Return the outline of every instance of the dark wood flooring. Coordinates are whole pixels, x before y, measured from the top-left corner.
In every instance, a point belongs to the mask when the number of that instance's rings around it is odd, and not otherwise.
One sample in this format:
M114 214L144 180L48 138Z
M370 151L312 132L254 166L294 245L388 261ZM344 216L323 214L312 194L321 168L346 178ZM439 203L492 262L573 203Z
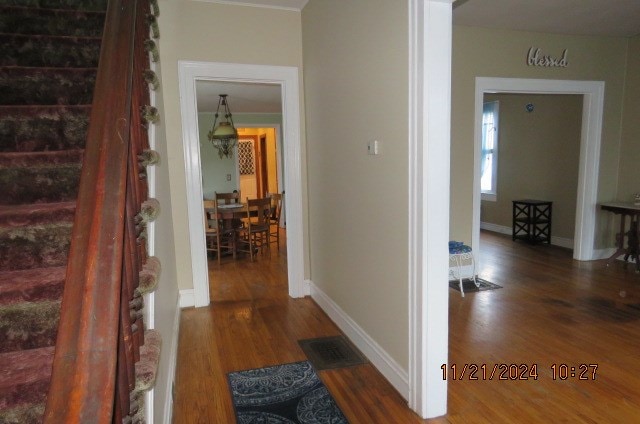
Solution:
M320 376L352 424L397 423L640 423L640 278L631 265L616 263L608 269L603 261L587 262L574 261L569 250L543 245L534 246L511 241L510 237L483 232L480 276L504 287L497 290L469 294L464 298L455 290L450 291L450 346L448 374L448 416L424 421L407 408L405 402L371 364L321 372ZM278 255L273 245L271 255L259 256L256 261L225 259L220 267L210 260L211 296L213 301L208 308L182 310L173 423L235 423L234 415L226 379L226 372L297 361L306 359L296 340L339 334L339 330L311 299L291 299L287 296L286 257L283 247ZM457 377L454 381L451 373L454 365ZM459 378L466 364L465 375Z

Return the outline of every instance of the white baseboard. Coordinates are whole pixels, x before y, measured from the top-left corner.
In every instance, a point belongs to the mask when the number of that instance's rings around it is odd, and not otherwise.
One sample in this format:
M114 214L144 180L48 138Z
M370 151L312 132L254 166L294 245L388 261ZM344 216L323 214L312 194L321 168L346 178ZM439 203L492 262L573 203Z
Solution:
M169 360L168 381L165 394L164 392L164 405L163 418L162 422L165 424L172 424L173 400L173 390L175 379L175 374L177 362L177 356L179 336L180 318L180 305L178 304L176 310L173 326L169 354Z
M179 307L181 308L194 307L195 305L195 298L194 289L185 289L179 291Z
M505 226L495 224L486 222L482 222L481 221L480 226L481 229L499 233L509 235L513 234L512 233L512 228Z
M593 258L591 259L596 260L607 259L616 252L617 248L606 248L604 249L594 249L593 254ZM618 259L619 259L623 260L622 253L621 255Z
M512 227L509 227L491 223L481 222L480 227L482 229L490 231L508 235L512 236ZM574 245L574 241L573 239L551 236L551 244L553 245L570 249L573 249Z
M408 373L350 317L328 296L313 283L312 281L308 280L311 296L314 300L354 344L398 391L405 399L409 399L409 392Z

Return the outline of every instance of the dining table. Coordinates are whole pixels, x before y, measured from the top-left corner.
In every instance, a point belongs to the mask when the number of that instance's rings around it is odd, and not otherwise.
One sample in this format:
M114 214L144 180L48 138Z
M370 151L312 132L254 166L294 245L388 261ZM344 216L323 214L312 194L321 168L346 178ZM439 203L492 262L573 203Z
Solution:
M240 219L246 217L246 212L245 205L241 203L233 203L229 204L222 204L217 206L217 216L213 216L216 212L216 208L204 208L209 218L209 219L222 221L223 225L223 229L227 230L236 228Z

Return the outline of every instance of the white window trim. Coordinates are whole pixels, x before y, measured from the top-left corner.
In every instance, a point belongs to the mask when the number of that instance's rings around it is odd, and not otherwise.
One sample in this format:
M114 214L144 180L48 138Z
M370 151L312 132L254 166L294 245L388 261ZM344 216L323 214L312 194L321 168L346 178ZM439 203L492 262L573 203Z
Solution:
M498 167L499 149L499 140L500 136L499 131L499 125L500 115L499 111L500 107L499 101L495 101L487 102L483 102L483 106L487 103L495 103L494 114L494 119L496 131L496 134L493 151L492 166L492 178L493 182L492 186L492 190L481 191L481 200L488 201L497 202Z

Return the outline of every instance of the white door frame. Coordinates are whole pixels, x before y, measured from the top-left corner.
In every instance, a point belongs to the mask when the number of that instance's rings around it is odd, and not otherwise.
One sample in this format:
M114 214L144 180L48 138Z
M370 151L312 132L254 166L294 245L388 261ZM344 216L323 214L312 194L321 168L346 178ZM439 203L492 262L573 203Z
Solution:
M495 78L477 77L475 88L474 158L473 204L472 245L477 257L480 249L480 213L481 195L480 184L483 98L485 93L571 94L583 95L583 104L576 214L573 259L585 261L594 259L594 246L597 206L597 196L605 86L604 81L555 80L508 78Z
M447 245L449 238L451 78L452 20L452 0L409 0L409 196L409 300L409 342L408 399L410 408L423 418L430 418L447 414L447 381L442 379L441 365L448 362L448 252Z
M197 115L196 82L200 80L245 83L279 84L282 89L284 157L285 164L284 185L287 195L288 218L287 223L288 280L289 294L293 298L304 296L304 273L302 207L300 113L298 71L298 67L271 66L208 62L178 61L178 70L183 142L185 158L185 167L188 217L195 307L209 306L210 301L207 260L203 227L204 217L199 136Z

